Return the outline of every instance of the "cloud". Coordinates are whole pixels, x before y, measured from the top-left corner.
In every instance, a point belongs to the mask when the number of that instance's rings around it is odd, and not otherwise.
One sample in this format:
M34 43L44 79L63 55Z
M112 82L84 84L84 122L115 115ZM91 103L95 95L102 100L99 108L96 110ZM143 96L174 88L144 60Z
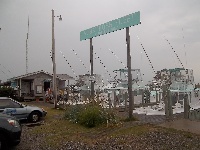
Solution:
M183 62L185 63L185 52L187 52L188 67L194 68L196 82L200 81L198 68L196 65L199 52L199 44L200 18L199 14L200 2L197 0L186 1L188 0L171 0L165 1L155 0L151 1L139 0L108 0L110 1L103 0L99 1L95 0L91 1L86 0L84 1L76 0L70 1L62 0L58 1L52 0L42 0L26 1L20 0L16 1L6 0L0 0L0 26L2 29L0 32L0 48L1 52L0 59L0 63L4 64L6 68L8 68L16 75L20 75L25 73L25 42L27 30L27 18L30 18L30 34L28 54L29 68L29 72L37 71L42 69L52 73L52 63L50 57L52 29L51 28L51 9L55 9L55 15L62 15L63 19L61 23L55 18L56 59L57 63L57 71L61 73L67 73L72 76L74 75L69 66L59 52L61 50L64 54L77 74L83 74L87 72L77 57L70 49L75 49L78 54L87 67L89 68L89 41L80 41L80 31L109 21L137 11L141 11L141 20L142 24L130 28L131 40L132 68L140 68L144 75L145 80L151 80L154 75L144 52L141 55L142 49L140 43L141 41L144 46L150 59L156 70L167 68L172 68L180 65L174 53L171 49L169 45L165 40L163 34L169 40ZM126 53L125 30L121 30L113 33L94 38L93 41L94 49L101 58L110 73L115 69L123 67L115 57L114 55L109 52L109 48L114 51L119 58L126 64ZM103 74L108 78L105 74L105 70L99 62L95 59L95 73ZM7 77L3 73L0 73L0 77L5 81ZM140 38L140 40L137 39L137 34Z

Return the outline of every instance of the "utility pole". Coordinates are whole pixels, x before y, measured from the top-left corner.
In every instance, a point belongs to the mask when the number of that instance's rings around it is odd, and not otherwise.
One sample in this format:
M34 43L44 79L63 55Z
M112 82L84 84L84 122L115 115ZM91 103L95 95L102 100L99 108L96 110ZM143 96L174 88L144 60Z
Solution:
M90 38L90 65L91 73L91 77L92 79L94 74L93 73L93 49L92 38ZM94 80L91 80L91 97L90 95L93 105L94 103Z
M55 44L54 29L54 16L55 18L54 14L54 10L52 8L52 54L53 68L53 90L54 104L54 108L57 108L57 91L56 76L56 69L55 54ZM60 21L62 20L61 16L62 15L58 16Z
M131 66L131 60L130 45L130 38L129 31L129 27L126 27L126 37L127 53L127 60L128 76L128 86L129 102L129 118L131 119L133 116L133 103L134 105L133 98L132 85L132 81Z

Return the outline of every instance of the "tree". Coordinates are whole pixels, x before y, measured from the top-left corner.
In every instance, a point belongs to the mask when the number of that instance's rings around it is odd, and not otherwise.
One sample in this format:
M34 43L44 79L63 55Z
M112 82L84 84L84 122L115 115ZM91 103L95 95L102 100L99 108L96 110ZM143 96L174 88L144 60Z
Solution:
M0 87L0 97L14 97L15 93L14 89L10 87Z

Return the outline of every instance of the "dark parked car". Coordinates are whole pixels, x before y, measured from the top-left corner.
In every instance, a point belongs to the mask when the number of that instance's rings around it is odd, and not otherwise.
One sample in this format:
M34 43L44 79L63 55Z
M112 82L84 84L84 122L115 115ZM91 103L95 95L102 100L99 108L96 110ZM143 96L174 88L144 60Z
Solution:
M27 119L31 122L37 122L39 121L41 117L45 117L47 113L43 108L39 108L39 107L25 105L11 98L5 97L0 97L0 113L7 114L14 116L18 119L21 120Z
M0 112L0 150L5 150L9 149L9 146L15 146L19 144L20 143L21 131L21 127L18 121L14 116L7 115L5 114L1 114Z

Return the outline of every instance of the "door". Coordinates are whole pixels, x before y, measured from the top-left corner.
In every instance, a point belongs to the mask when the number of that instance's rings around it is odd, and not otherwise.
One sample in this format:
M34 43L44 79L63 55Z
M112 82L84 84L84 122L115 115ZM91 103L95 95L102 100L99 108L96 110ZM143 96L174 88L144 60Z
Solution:
M44 91L45 91L49 90L47 89L50 88L50 82L44 82Z

